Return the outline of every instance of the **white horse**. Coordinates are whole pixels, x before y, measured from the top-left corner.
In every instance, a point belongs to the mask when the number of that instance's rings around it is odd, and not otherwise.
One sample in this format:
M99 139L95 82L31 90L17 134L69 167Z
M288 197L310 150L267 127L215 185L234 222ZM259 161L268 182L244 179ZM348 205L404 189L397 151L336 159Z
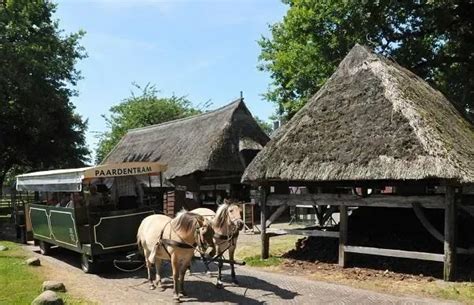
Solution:
M140 249L143 249L150 285L150 290L155 288L151 275L151 268L153 263L155 264L156 274L156 285L162 289L160 271L161 264L163 260L170 260L172 268L174 289L174 294L173 299L179 301L180 296L185 295L184 286L184 278L186 270L189 266L195 250L198 247L204 247L205 239L206 234L210 228L205 222L203 217L199 215L185 211L181 211L174 219L164 215L152 215L145 218L140 225L137 235L137 243Z
M211 210L203 208L192 210L193 213L199 214L212 220L212 228L214 231L213 241L214 245L209 246L214 248L211 252L216 252L214 258L223 258L223 254L228 250L231 270L232 283L238 284L235 273L234 262L234 255L237 243L239 232L244 226L239 205L228 200L225 200L223 204L219 206L215 213ZM223 264L221 260L218 261L218 274L216 286L220 289L223 285L221 278L221 272Z

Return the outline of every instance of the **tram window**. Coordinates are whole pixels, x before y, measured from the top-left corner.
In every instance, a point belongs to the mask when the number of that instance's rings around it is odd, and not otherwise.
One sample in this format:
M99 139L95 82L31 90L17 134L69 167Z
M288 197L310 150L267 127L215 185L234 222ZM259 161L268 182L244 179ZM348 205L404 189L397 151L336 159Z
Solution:
M106 184L96 184L97 190L100 193L106 193L108 192L108 188L107 188Z

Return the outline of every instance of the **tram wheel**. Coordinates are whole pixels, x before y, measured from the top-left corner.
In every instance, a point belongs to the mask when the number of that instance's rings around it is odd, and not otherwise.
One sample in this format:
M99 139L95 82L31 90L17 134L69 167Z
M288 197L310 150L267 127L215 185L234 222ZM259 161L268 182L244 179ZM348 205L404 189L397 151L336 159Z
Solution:
M50 254L51 244L48 243L41 240L39 242L40 253L43 255L48 255Z
M98 264L95 262L91 261L91 257L90 256L86 254L82 254L81 259L81 267L84 273L96 273L98 269Z

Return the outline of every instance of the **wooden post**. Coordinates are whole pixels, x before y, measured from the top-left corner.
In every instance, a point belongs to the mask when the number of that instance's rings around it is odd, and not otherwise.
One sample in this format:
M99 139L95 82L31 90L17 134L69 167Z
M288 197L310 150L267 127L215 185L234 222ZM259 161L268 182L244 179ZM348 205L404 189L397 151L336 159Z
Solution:
M455 275L456 255L456 212L455 191L454 187L448 185L446 186L445 203L445 217L444 240L444 271L443 276L445 281L452 281Z
M266 260L269 256L269 239L266 233L266 208L267 188L265 187L261 187L260 190L260 195L261 219L260 224L261 222L261 258Z
M348 226L348 219L347 206L340 205L339 209L340 213L339 236L339 266L344 267L346 266L347 256L345 252L344 247L345 246L347 242Z

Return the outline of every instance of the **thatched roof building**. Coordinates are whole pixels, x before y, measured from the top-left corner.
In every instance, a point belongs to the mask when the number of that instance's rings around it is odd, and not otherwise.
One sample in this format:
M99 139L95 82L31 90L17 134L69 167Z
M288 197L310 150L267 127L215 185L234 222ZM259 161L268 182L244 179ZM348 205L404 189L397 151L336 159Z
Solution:
M326 83L287 124L283 126L247 168L243 176L244 181L282 180L301 181L382 180L415 180L431 178L452 179L461 182L474 182L474 129L442 94L410 71L387 59L375 54L365 47L356 44Z
M263 132L247 108L242 99L238 99L230 104L214 111L161 124L130 130L121 140L102 163L141 161L159 161L168 164L168 169L164 174L165 179L172 181L177 178L193 174L204 176L219 176L236 174L240 182L240 176L250 161L263 147L269 140L268 136Z

